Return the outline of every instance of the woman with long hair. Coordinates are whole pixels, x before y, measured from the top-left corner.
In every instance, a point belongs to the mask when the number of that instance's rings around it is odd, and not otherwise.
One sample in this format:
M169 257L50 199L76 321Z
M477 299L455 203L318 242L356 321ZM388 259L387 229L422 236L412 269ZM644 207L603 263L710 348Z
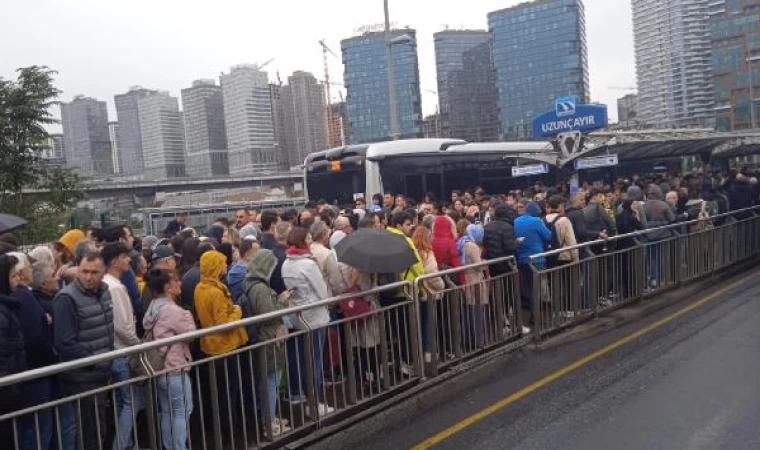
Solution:
M431 362L432 357L431 350L429 316L429 312L434 306L427 303L440 299L445 288L445 284L441 276L424 280L420 287L421 294L419 299L423 301L420 313L424 359L426 363ZM427 275L438 273L438 263L431 245L431 231L425 227L418 227L411 238L418 251L424 267L424 274Z
M463 345L468 352L483 345L486 332L487 323L485 317L486 305L488 305L488 296L485 281L484 267L478 267L464 270L464 279L465 307L463 311L463 315L465 330L463 334ZM474 265L482 262L482 245L484 233L483 225L477 224L470 224L465 229L464 233L457 242L457 246L463 266Z
M161 429L163 448L169 450L185 450L188 433L187 424L193 409L191 380L188 374L192 360L191 352L187 342L179 342L159 351L164 353L164 373L158 377L157 386L161 420ZM195 331L196 327L192 314L177 303L181 290L181 282L176 273L170 270L154 269L149 272L147 279L147 289L151 290L154 297L147 309L142 322L146 333L152 332L154 340L172 337L176 335Z

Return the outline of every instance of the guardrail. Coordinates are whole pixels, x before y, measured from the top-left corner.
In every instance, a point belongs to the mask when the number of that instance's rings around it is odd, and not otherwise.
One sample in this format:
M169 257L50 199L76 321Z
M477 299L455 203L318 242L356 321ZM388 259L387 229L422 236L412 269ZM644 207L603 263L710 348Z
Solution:
M601 311L627 304L695 279L713 274L717 271L760 253L760 207L754 207L715 216L705 221L693 220L584 243L531 256L531 313L533 317L535 339L540 338L598 315ZM576 248L584 256L577 262L551 267L536 264L537 260Z
M0 398L14 389L39 389L62 373L106 363L123 372L128 358L140 358L146 374L114 378L110 384L89 386L39 405L29 400L16 410L0 410L0 440L12 449L57 449L127 447L218 449L278 445L354 415L360 409L386 400L430 377L435 377L497 347L520 346L614 308L693 279L709 275L760 252L760 209L750 209L714 217L720 226L704 227L656 241L645 237L657 230L688 230L693 221L575 246L586 254L579 262L549 269L531 264L533 310L522 310L520 276L513 256L491 260L421 276L414 283L400 282L359 293L333 297L309 305L285 309L232 323L0 378ZM232 329L278 323L312 308L329 308L333 321L317 330L304 325L281 336L238 348L227 354L197 359L180 372L154 371L146 356L150 351L179 343L193 344L202 337ZM360 299L371 304L365 313L349 317L336 314L346 302ZM434 294L425 284L436 278L445 279L445 289ZM523 335L523 327L533 314L533 335Z

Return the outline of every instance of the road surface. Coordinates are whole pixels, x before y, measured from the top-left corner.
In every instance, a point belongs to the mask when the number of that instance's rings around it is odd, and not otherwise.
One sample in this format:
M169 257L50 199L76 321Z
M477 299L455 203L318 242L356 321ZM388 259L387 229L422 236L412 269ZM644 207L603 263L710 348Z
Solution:
M755 269L688 301L679 303L654 315L601 335L506 362L502 372L489 375L480 386L452 396L415 415L352 444L351 448L374 449L428 448L457 449L760 449L760 269Z

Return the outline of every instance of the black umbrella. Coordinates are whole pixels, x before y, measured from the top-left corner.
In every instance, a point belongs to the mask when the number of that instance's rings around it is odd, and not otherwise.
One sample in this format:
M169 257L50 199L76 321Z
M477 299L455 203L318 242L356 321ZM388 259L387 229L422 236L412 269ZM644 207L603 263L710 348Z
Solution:
M404 271L418 261L416 255L404 237L383 230L373 229L360 229L341 240L335 248L339 261L368 273L394 273Z
M0 233L1 233L13 230L29 223L24 219L14 215L6 214L0 214Z

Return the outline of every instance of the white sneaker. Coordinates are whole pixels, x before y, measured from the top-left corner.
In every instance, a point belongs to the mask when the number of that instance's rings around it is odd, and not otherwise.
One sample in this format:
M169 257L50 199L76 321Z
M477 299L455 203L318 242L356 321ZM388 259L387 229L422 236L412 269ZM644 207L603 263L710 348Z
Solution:
M573 319L575 316L575 312L573 311L562 311L559 313L560 317L561 317L565 319Z
M432 356L431 352L425 352L424 355L424 362L427 363L431 363L432 361Z
M318 413L320 417L333 413L335 409L326 404L322 403L318 403ZM313 418L309 406L306 406L305 411L305 415L310 418Z
M413 367L405 363L401 363L400 366L400 372L404 375L409 376L411 377L415 375L415 371Z
M274 436L276 436L290 432L293 429L288 425L288 421L284 419L275 418L272 423L272 432Z
M523 325L521 330L523 335L526 335L531 333L531 329L530 328Z

